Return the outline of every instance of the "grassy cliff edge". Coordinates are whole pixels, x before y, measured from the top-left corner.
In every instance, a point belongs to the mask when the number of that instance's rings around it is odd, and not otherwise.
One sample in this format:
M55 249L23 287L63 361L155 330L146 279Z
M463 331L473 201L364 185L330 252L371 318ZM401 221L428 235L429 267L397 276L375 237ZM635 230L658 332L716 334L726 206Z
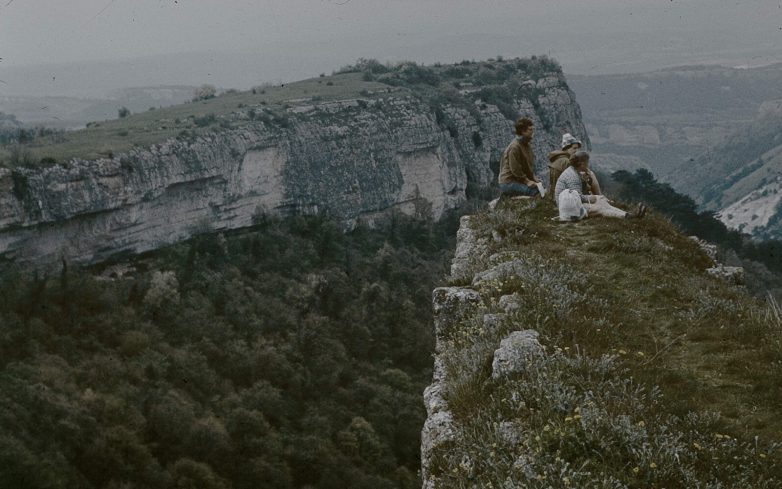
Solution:
M749 296L744 290L713 278L705 271L713 262L694 242L657 214L636 222L602 218L564 225L550 219L556 212L551 202L526 201L501 204L496 211L463 218L451 286L435 290L437 350L434 382L425 395L429 417L423 432L423 487L782 487L782 467L778 444L782 436L780 313L775 303L765 304Z

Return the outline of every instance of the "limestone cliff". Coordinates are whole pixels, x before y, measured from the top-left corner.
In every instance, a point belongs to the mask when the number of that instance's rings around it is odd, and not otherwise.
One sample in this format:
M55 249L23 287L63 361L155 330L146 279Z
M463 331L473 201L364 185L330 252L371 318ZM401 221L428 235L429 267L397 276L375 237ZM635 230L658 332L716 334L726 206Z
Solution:
M289 101L285 125L253 119L254 106L240 108L222 118L220 127L189 137L171 138L154 145L91 161L77 159L47 167L0 169L0 257L14 260L55 261L63 257L76 262L94 262L118 253L138 253L187 238L201 231L231 229L250 225L258 212L302 213L327 212L350 225L361 219L370 221L393 208L409 213L426 200L435 218L464 201L468 184L477 188L489 185L494 177L491 167L513 135L512 122L481 91L467 87L458 94L462 102L433 106L413 88L390 88L384 93L333 101L309 100ZM561 133L568 131L587 141L578 106L559 69L531 75L513 67L509 77L519 88L511 99L514 112L532 117L538 127L535 147L538 171L545 177L545 154L558 145Z

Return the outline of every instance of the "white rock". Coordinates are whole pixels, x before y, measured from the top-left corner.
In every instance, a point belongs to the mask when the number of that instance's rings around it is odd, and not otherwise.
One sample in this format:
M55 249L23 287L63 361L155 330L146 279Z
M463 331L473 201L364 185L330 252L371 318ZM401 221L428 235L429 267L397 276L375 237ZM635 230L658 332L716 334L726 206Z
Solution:
M506 338L501 341L500 347L495 351L492 366L492 378L498 378L526 371L530 362L533 358L543 354L543 349L541 345L538 341L539 332L532 330L514 331Z

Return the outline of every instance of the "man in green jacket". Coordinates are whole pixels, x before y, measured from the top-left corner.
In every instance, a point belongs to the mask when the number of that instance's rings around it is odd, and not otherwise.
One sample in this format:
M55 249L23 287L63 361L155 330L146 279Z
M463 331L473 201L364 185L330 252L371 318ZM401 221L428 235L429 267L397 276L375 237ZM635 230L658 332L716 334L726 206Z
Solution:
M532 120L526 117L518 120L515 125L515 131L517 135L502 154L498 181L500 190L503 195L513 195L536 196L541 194L537 186L541 181L534 175L534 155L530 144L534 133L534 126Z

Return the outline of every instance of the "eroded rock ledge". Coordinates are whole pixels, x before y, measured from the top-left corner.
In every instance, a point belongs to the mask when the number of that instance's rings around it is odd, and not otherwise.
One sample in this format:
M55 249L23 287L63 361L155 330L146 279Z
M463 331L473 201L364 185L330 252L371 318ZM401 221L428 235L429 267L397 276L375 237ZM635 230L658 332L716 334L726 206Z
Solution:
M0 169L0 258L22 261L58 262L62 257L74 262L97 262L115 254L143 252L187 238L200 232L232 229L250 225L259 211L287 214L325 212L351 226L358 221L371 222L394 208L411 214L423 203L436 218L465 201L468 183L483 188L494 178L489 162L497 160L513 133L512 124L496 106L480 98L480 90L461 94L475 107L445 104L436 109L409 90L397 90L378 98L298 103L288 108L289 123L284 127L248 118L245 107L227 116L226 122L241 121L239 127L218 128L195 137L177 138L94 161L78 160L43 168ZM579 108L560 71L530 75L518 70L512 75L529 89L515 97L512 108L536 121L536 151L540 174L546 173L545 152L558 145L563 129L588 142Z

